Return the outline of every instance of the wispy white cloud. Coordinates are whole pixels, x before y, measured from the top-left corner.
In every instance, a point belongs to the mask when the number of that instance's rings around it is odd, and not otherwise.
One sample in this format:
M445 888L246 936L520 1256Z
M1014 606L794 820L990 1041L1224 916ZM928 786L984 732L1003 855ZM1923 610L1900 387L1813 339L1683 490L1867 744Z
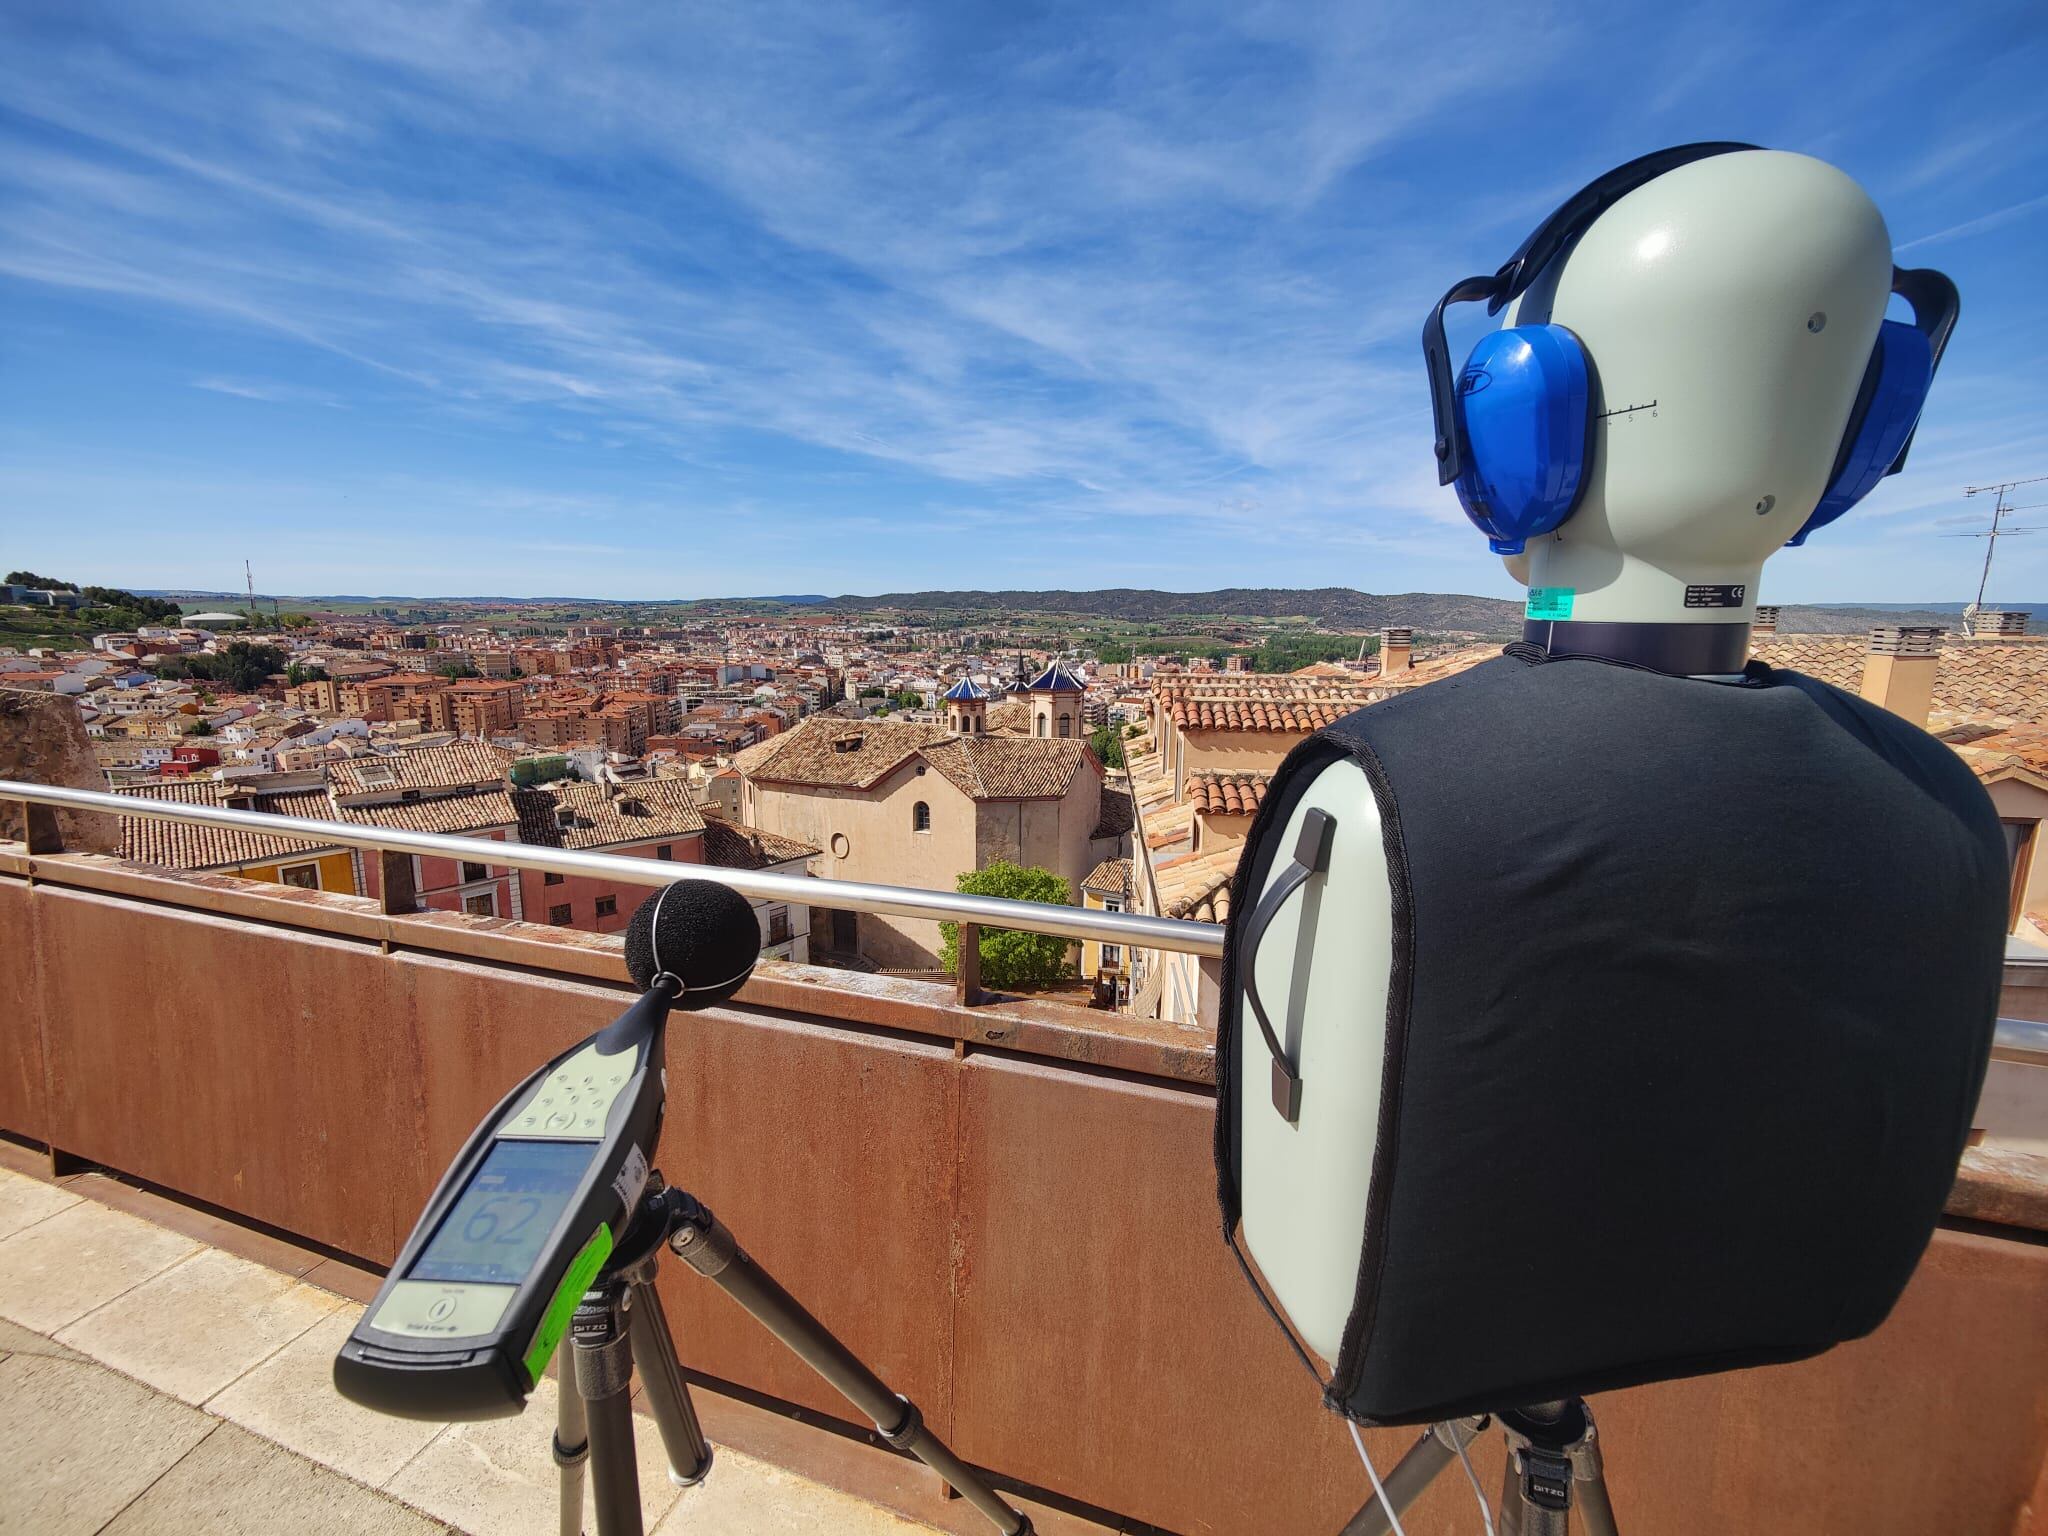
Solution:
M394 457L496 452L550 483L563 470L606 486L578 510L549 488L522 506L492 477L478 494L350 479L355 495L412 496L458 524L493 516L516 524L506 550L554 519L604 517L677 542L717 515L732 551L788 535L803 560L893 525L909 545L964 525L1009 560L1043 527L1108 560L1157 553L1157 529L1174 524L1255 547L1264 568L1375 584L1378 557L1500 580L1431 471L1415 325L1449 274L1488 265L1579 178L1643 147L1643 111L1678 138L1752 74L1744 131L1765 139L1789 69L1755 21L1644 36L1635 20L1530 7L1185 4L1138 15L1088 7L1050 14L762 3L719 16L602 2L542 15L428 0L343 0L313 8L245 0L121 9L85 0L0 45L0 274L34 290L187 320L256 354L191 360L180 373L197 389L283 405L346 402L389 415ZM1887 88L1885 54L1842 59L1850 84L1779 119L1788 143L1835 133L1828 109ZM1950 132L1902 180L1925 189L2020 142L1976 146ZM1636 47L1648 87L1597 103ZM303 381L277 358L279 344L320 356ZM2020 204L1912 242L1956 239Z

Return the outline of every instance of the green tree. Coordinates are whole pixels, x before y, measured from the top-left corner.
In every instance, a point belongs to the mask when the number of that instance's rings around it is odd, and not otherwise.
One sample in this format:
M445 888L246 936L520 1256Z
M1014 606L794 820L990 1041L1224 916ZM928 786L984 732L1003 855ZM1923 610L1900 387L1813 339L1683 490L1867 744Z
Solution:
M88 585L81 592L87 603L124 610L140 615L142 622L158 623L180 617L183 611L178 604L164 599L146 597L121 589Z
M295 686L310 682L324 681L329 679L329 675L323 666L316 663L291 662L286 669L286 677L288 685Z
M1107 642L1097 647L1097 659L1104 664L1116 664L1127 663L1133 659L1133 651L1129 645L1119 642Z
M287 654L279 647L237 639L216 653L198 653L165 658L157 667L157 676L174 679L187 678L222 682L238 692L254 692L270 675L286 670Z
M984 928L979 933L982 984L993 988L1041 986L1066 978L1073 973L1069 958L1071 942L1062 936ZM999 860L981 869L960 874L955 885L964 894L989 895L1061 906L1071 905L1073 895L1067 882L1052 871ZM958 971L958 924L941 922L942 962L947 971Z
M202 718L197 720L185 734L192 736L205 737L215 735L215 728L210 721Z
M891 696L891 704L897 709L906 710L923 708L924 702L923 695L904 689Z
M6 584L26 587L38 590L59 590L78 591L76 584L45 577L25 570L16 570L8 573L4 580Z
M465 658L457 658L444 663L435 669L438 675L455 680L480 677L480 672Z
M1121 769L1125 766L1124 752L1121 740L1112 725L1104 724L1094 730L1089 738L1091 749L1106 768Z

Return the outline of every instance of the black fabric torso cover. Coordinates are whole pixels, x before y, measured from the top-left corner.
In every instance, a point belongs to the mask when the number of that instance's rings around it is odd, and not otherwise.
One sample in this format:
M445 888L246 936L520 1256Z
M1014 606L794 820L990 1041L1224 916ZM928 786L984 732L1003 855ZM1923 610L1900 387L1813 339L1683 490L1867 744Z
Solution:
M1367 1422L1416 1422L1672 1377L1804 1357L1876 1328L1897 1298L1930 1237L1951 1185L1986 1067L1997 1007L2009 886L2002 832L1988 797L1953 751L1890 713L1805 676L1753 665L1742 683L1689 679L1514 647L1503 658L1356 712L1296 748L1281 769L1252 828L1233 891L1219 1024L1218 1170L1226 1231L1236 1242L1238 1101L1260 1113L1267 1085L1238 1082L1238 943L1293 807L1317 771L1344 757L1358 762L1374 787L1395 891L1393 995L1357 999L1358 1020L1309 1019L1304 1030L1361 1027L1386 1009L1385 1076L1357 1296L1325 1400ZM1357 943L1367 935L1325 933L1317 943Z

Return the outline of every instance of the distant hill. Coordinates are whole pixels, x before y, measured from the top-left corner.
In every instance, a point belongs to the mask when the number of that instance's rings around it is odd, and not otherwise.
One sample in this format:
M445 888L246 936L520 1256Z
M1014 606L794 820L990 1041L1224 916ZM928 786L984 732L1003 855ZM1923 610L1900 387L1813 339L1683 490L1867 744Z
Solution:
M1305 619L1332 630L1358 632L1393 623L1434 631L1463 630L1492 634L1520 628L1520 603L1474 596L1419 593L1376 595L1341 587L1312 589L1233 588L1202 592L1180 592L1124 588L1074 592L1038 590L932 591L837 597L822 606L830 611L853 613L877 611L1065 614L1080 617L1150 623L1182 619L1244 618Z
M1516 635L1522 626L1520 601L1457 594L1419 593L1373 594L1346 587L1316 588L1228 588L1194 593L1128 588L1088 590L930 590L861 595L787 594L770 596L681 599L520 598L340 594L279 596L290 607L455 605L515 610L574 604L592 614L619 609L659 609L708 617L798 609L815 613L855 615L883 612L982 619L1030 614L1061 616L1102 626L1248 619L1295 620L1340 633L1363 633L1394 623L1431 633L1465 632L1490 637ZM1876 624L1917 624L1959 628L1962 603L1784 605L1780 625L1785 633L1857 634ZM136 589L147 595L206 601L244 598L240 593ZM2048 604L2009 602L1998 606L2033 613L2037 632L2048 620Z

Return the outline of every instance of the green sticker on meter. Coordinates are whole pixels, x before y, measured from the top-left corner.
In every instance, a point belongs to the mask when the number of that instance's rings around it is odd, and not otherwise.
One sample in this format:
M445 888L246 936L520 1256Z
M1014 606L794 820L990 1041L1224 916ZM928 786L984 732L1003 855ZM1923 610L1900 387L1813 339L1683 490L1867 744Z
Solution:
M540 1380L582 1297L613 1248L613 1239L607 1224L601 1224L573 1261L549 1305L526 1353L523 1362L529 1377L536 1382Z
M1532 620L1551 621L1571 620L1576 590L1569 587L1531 587L1528 591L1525 609L1525 617Z

